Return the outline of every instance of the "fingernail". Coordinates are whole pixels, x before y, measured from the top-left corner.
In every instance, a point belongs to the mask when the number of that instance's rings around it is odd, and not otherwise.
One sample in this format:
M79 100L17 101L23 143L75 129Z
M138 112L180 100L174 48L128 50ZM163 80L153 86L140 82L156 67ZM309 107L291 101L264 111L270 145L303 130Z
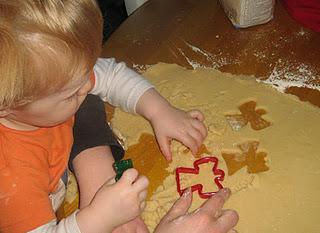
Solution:
M229 198L231 194L231 190L228 188L224 188L220 190L221 192L227 196L227 198Z
M221 210L217 210L214 214L215 219L216 218L218 218L222 215L222 211Z
M191 193L191 188L190 187L186 189L183 193L182 197L184 198L188 197Z

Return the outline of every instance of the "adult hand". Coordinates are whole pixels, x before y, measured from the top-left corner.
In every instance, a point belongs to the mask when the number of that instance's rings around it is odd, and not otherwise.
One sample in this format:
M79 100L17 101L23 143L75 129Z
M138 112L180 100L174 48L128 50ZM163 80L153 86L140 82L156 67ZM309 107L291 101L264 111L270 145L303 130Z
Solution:
M198 209L192 213L188 213L188 210L192 202L192 194L189 188L183 195L173 206L160 222L155 231L155 233L183 233L187 232L198 233L226 233L237 232L232 228L238 223L238 214L233 210L224 210L222 209L225 202L230 196L230 189L222 189L209 199Z

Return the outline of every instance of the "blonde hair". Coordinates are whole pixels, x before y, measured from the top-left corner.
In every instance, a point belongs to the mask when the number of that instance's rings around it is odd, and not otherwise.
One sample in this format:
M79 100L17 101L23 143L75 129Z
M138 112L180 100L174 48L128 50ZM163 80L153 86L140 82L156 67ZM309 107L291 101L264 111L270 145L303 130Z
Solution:
M74 78L80 77L90 72L100 53L102 40L102 17L95 0L0 0L0 109L13 108L24 104L58 90Z

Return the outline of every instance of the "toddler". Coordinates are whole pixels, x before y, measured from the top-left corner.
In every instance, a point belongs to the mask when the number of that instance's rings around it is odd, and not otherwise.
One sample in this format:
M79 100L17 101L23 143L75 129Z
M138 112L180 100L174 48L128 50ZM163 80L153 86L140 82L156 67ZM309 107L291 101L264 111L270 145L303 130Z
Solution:
M73 142L73 134L74 116L89 93L97 96L115 106L119 106L126 111L141 115L151 123L161 150L167 159L171 159L170 144L171 139L179 140L195 154L207 134L202 113L195 110L187 112L174 108L145 80L138 74L126 67L124 63L116 63L114 59L106 59L98 58L101 49L102 33L102 18L95 0L0 0L0 160L0 232L87 232L91 233L111 232L117 227L139 216L144 207L148 183L147 178L139 175L135 169L128 169L118 182L114 183L112 165L112 146L98 146L79 153L72 162L80 188L81 209L57 223L55 213L63 198L65 191L63 179L67 166ZM95 177L86 176L89 167L94 171Z

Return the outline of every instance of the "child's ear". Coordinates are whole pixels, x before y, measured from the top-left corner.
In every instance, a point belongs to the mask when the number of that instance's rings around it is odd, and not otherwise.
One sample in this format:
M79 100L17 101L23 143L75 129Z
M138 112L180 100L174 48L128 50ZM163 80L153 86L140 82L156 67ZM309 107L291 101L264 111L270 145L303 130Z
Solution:
M0 109L0 118L6 117L9 113L10 115L10 113L9 109Z

